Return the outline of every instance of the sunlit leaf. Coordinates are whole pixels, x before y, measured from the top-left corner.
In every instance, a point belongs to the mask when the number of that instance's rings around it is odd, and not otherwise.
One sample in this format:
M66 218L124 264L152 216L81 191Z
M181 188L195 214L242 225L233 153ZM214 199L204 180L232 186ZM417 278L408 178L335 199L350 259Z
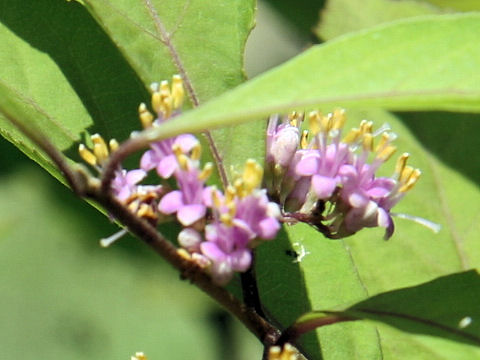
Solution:
M288 62L246 83L172 122L163 124L151 137L162 137L185 131L199 131L209 128L227 126L255 119L275 112L319 106L329 109L333 106L354 107L381 107L393 110L416 110L443 109L465 111L480 111L480 81L477 69L480 64L480 40L476 35L480 28L480 14L462 15L448 15L409 19L399 22L348 35L313 48Z

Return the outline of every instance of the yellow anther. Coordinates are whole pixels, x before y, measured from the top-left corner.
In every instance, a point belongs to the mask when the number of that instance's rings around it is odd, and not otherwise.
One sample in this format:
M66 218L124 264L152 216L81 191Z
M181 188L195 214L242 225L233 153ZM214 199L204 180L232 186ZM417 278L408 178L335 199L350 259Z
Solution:
M152 107L154 111L158 114L162 113L162 106L163 108L162 101L162 97L158 89L152 93L151 102Z
M333 126L332 128L335 130L339 130L343 128L346 121L346 113L344 109L335 109L333 113L333 117L334 121Z
M213 171L213 167L214 168L212 163L206 163L204 167L200 174L198 175L198 179L202 181L204 181L209 178Z
M292 111L288 116L289 121L293 121L297 122L300 116L296 111Z
M321 131L327 133L331 130L333 122L333 115L332 113L326 114L328 115L322 117L321 122Z
M421 175L421 171L418 169L414 169L416 170L413 170L408 179L404 185L400 187L399 192L406 192L410 190L411 190L418 181L418 180Z
M107 159L109 155L109 151L106 143L102 137L98 134L91 135L91 139L94 145L93 148L93 152L97 159L97 164L101 164Z
M201 144L199 143L197 143L193 148L190 156L192 160L199 160L201 156L201 150L202 152Z
M372 133L373 127L373 122L365 120L362 120L360 124L360 131L362 134L371 133Z
M178 255L184 259L190 261L192 260L192 256L191 255L186 249L180 248L176 250L177 254ZM132 360L137 360L133 358L132 358Z
M373 151L373 135L370 133L367 133L363 134L362 142L362 146L365 151Z
M229 185L226 190L225 193L225 202L227 203L232 202L237 194L237 191L235 187L231 185Z
M132 355L131 360L147 360L147 358L144 354L143 352L138 352L133 356Z
M387 145L379 152L378 152L376 157L384 162L388 161L391 157L396 151L397 149L395 146L391 145Z
M248 159L246 163L242 178L246 189L249 192L258 187L262 180L263 174L263 170L262 166L252 159Z
M356 128L354 128L350 130L350 131L344 138L342 141L344 143L350 144L354 143L359 139L360 135L360 130Z
M409 155L408 153L403 153L398 159L395 167L395 171L394 176L398 177L402 174L407 162Z
M137 216L144 218L154 219L158 218L157 217L151 206L148 205L144 203L145 204L141 204L140 207L137 212Z
M227 203L228 213L232 218L235 216L236 212L236 205L234 201L232 201Z
M107 146L107 145L103 138L98 134L95 134L91 136L92 143L93 142L95 144L101 145L101 146L106 148Z
M109 142L109 145L110 153L114 152L118 149L119 145L119 144L115 139L111 139Z
M164 117L169 117L172 111L173 103L173 101L168 81L162 81L160 84L160 98L161 96L160 111L163 113Z
M222 222L227 225L230 226L233 224L232 218L230 214L226 213L222 214L221 214L220 218L221 222Z
M287 343L282 348L279 346L273 346L269 348L268 360L298 360L299 358L299 354L298 350L294 348L291 344Z
M237 196L242 197L245 195L245 191L244 184L242 179L238 179L236 180L235 180L233 185L235 189L235 192Z
M86 148L84 144L80 144L78 149L79 153L79 154L85 162L92 166L98 165L97 164L97 159L95 155L89 150Z
M179 165L182 170L188 170L188 166L189 158L185 155L183 154L179 154L181 155L177 155L177 160Z
M181 147L178 143L173 145L172 146L172 150L174 154L178 157L179 156L184 153L183 152Z
M141 103L138 110L139 112L139 117L143 128L148 128L152 125L154 118L153 114L149 112L145 104ZM153 101L153 97L152 95L152 99Z
M184 99L184 94L185 94L183 85L183 81L180 75L174 75L172 78L172 88L171 92L173 101L173 105L174 109L177 109L181 107L183 103Z
M379 142L375 148L375 152L380 152L385 146L389 144L390 140L390 136L387 132L383 133Z
M309 128L312 134L315 135L319 133L322 129L321 128L321 114L317 111L313 111L308 114L309 122Z
M413 167L409 166L405 166L400 174L400 178L399 179L400 183L406 183L414 171L415 170Z
M308 138L309 132L306 130L305 129L302 133L302 135L300 141L300 145L301 149L306 149L308 146Z
M215 186L212 190L212 202L214 206L214 207L218 208L222 205L221 200L217 192L217 190Z

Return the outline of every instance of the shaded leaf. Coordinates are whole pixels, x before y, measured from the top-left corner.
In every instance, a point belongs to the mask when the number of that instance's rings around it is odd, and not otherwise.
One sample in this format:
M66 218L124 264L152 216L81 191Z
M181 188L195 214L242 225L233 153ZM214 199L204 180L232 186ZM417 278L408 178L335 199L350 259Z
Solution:
M138 103L146 98L146 90L109 38L82 6L75 2L39 0L28 4L11 1L1 2L0 10L0 97L3 98L0 111L14 111L18 121L35 126L48 136L51 142L73 159L77 159L76 146L84 132L100 132L106 137L127 138L132 130L138 127L137 110ZM46 160L36 154L38 149L0 115L0 126L4 135L18 146L29 156L44 166ZM59 174L49 166L49 171Z
M477 304L480 296L480 278L476 270L445 276L420 285L379 294L356 304L343 311L343 314L360 319L368 319L382 322L408 332L428 335L446 338L480 347L480 309Z
M130 1L88 0L86 4L88 9L109 34L122 51L125 57L146 84L170 78L172 74L179 73L184 78L189 96L194 106L220 94L244 81L243 64L243 55L247 37L254 24L255 1L251 0L228 4L221 0L208 1L198 0L181 1L175 0L134 0ZM241 137L236 135L236 128L213 131L213 138L217 143L228 173L231 165L239 163L248 157L259 157L255 147L245 146L242 153L231 151L231 139ZM252 138L264 128L260 124L239 129L239 133L252 135Z

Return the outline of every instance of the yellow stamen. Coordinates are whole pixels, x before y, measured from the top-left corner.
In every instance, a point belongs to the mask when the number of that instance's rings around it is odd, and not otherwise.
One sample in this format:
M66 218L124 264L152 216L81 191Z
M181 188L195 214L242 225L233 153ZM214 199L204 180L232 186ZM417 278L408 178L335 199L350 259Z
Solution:
M184 259L190 261L192 260L192 258L190 254L186 249L180 248L178 249L177 250L177 255L178 255Z
M153 114L149 112L145 104L142 102L139 106L138 113L139 111L139 117L143 128L145 129L151 127L153 122L154 118ZM152 97L152 103L153 101L153 95Z
M310 132L314 135L318 134L321 130L321 114L318 112L320 111L313 111L309 113L309 126Z
M173 105L173 101L168 81L161 81L160 86L161 106L160 108L165 117L169 117L172 111Z
M246 189L249 193L260 185L263 175L263 170L262 166L252 159L248 159L246 163L242 178Z
M156 215L152 209L152 207L146 204L141 204L140 207L137 212L137 216L144 218L155 219L157 218Z
M344 143L350 144L355 143L358 139L360 135L360 130L356 128L354 128L350 130L350 131L344 138L342 141Z
M212 163L206 163L204 167L200 174L198 175L198 179L202 181L204 181L209 178L213 171L213 167L214 168Z
M373 122L365 120L362 120L360 124L360 131L362 134L371 133L372 133L373 127Z
M91 139L94 145L93 148L93 152L95 155L97 159L97 164L101 164L107 159L109 155L109 151L106 143L102 137L98 134L91 135Z
M235 194L240 197L243 197L245 194L245 189L244 184L242 179L236 179L233 185L235 189Z
M181 107L183 103L184 99L184 94L185 94L183 85L183 81L180 75L174 75L172 78L172 87L171 94L172 92L173 105L174 109L177 109Z
M335 109L333 113L333 120L334 118L333 129L335 130L339 130L343 128L346 121L346 113L344 109Z
M232 202L234 198L237 194L236 188L234 186L230 185L229 185L226 190L225 195L225 202L227 203Z
M98 165L97 164L97 159L95 155L89 150L86 148L84 144L80 144L78 149L79 153L79 154L85 162L92 166Z
M390 141L390 135L387 133L383 133L380 140L375 149L375 152L380 152Z
M218 208L222 205L221 202L221 201L217 192L217 188L215 187L213 188L212 189L212 202L214 206L214 207Z
M400 183L406 183L414 171L414 168L410 166L405 166L401 174L399 179Z
M112 139L109 141L109 145L110 153L111 153L115 152L118 148L119 147L119 143L114 139Z
M201 156L201 152L202 150L201 145L202 144L198 143L193 147L190 158L191 157L192 160L199 160Z
M131 358L131 360L147 360L147 358L144 354L143 352L137 352L134 357L133 355Z
M363 149L366 151L373 151L373 137L371 133L365 133L363 136L362 143Z
M224 213L225 214L221 214L220 218L221 222L222 222L227 225L230 226L233 224L232 220L233 220L230 214Z
M333 114L330 113L325 116L322 117L321 122L321 128L323 132L327 133L331 130L333 122Z
M395 168L394 176L399 177L402 173L406 165L409 155L408 153L403 153L398 159Z
M388 161L391 157L396 151L397 149L396 147L392 145L387 145L389 146L384 147L381 151L377 153L377 159L379 159L384 162Z
M308 138L309 132L306 130L304 130L301 137L300 144L301 149L306 149L308 146Z
M415 169L410 175L406 183L401 187L400 186L399 192L406 192L412 189L417 182L421 174L421 172L419 169Z
M157 89L152 93L151 102L152 107L154 111L158 114L162 113L162 97L159 91L158 90L158 86Z

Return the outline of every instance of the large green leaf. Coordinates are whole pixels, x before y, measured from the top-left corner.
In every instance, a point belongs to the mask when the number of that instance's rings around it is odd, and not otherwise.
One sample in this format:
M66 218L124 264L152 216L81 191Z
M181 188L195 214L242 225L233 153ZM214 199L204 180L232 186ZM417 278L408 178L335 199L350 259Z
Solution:
M125 0L121 1L105 0L86 0L87 8L109 34L122 51L125 57L146 84L168 78L173 74L178 73L182 75L186 83L190 99L194 103L202 103L222 93L244 81L243 64L243 54L247 37L254 23L255 0L251 0L229 3L222 0L205 1L201 0L184 1L172 0ZM250 156L259 157L256 147L245 147L242 152L234 151L231 146L233 138L242 141L236 134L255 136L262 132L263 126L259 124L253 126L224 129L214 132L213 136L228 172L231 166Z
M243 81L243 51L247 35L253 25L254 2L249 0L230 7L220 1L169 1L124 1L120 2L92 1L86 5L103 29L98 25L84 7L75 2L41 0L27 4L11 1L0 4L0 37L1 41L0 64L0 95L15 104L15 114L20 122L27 117L49 136L54 145L74 159L78 159L75 149L82 132L99 132L107 138L114 137L120 140L127 138L130 132L139 128L136 111L139 103L149 99L144 84L169 78L175 73L182 73L198 101L204 101ZM46 161L36 154L37 148L2 118L2 133L30 156L44 165ZM220 141L236 136L234 129L218 131L216 138ZM228 167L239 154L225 154ZM247 129L254 135L260 131L251 126ZM251 154L257 154L253 148Z
M100 132L106 137L126 138L138 123L136 111L138 103L145 100L147 93L143 85L105 33L80 4L61 1L40 0L23 4L15 1L5 1L0 3L0 98L0 127L3 135L18 146L27 154L58 177L58 172L46 164L49 162L37 153L38 148L1 116L2 111L13 114L18 121L43 131L54 145L73 159L77 159L76 145L84 132Z
M461 351L462 356L455 356L456 359L461 358L471 359L478 358L479 351L471 346L480 346L480 326L476 321L480 316L478 301L480 294L480 279L476 270L445 276L423 284L382 293L355 304L344 310L319 311L306 314L296 322L297 329L315 326L325 326L332 317L349 320L360 319L366 319L387 324L408 333L422 334L434 337L450 340L469 345L467 346L457 344L456 349ZM438 343L438 352L446 354L451 347L451 343ZM431 351L419 351L427 358L433 358Z
M185 131L199 131L210 128L232 125L280 111L317 106L328 107L336 106L353 107L382 107L395 110L438 109L480 111L480 80L476 70L480 64L480 40L476 35L480 29L480 14L458 14L409 19L351 34L312 48L294 59L246 83L170 123L166 123L151 134L152 138L167 136Z

